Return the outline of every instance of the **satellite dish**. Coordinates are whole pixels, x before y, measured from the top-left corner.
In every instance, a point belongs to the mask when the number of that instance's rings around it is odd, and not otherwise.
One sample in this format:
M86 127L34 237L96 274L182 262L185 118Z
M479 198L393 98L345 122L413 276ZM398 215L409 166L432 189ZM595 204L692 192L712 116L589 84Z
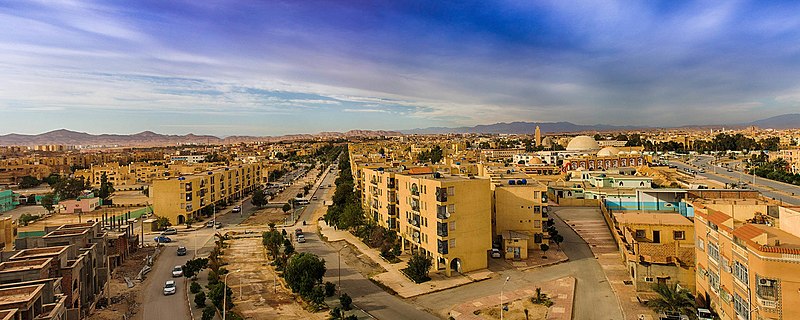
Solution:
M419 238L420 234L418 231L415 231L413 235L414 238Z
M450 218L451 214L450 212L445 212L445 216L446 218Z

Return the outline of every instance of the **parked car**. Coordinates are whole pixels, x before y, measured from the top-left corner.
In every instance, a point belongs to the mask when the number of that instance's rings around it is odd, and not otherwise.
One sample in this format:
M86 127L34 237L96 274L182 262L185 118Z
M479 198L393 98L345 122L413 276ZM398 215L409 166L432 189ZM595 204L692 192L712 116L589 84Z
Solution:
M218 229L222 228L223 227L222 223L218 222L215 223L215 228Z
M233 213L237 213L241 212L241 206L237 206L239 205L235 206L232 210Z
M179 266L175 266L172 270L172 276L175 277L179 277L183 276L183 273L182 266L178 265Z
M681 314L680 313L667 311L668 312L662 312L662 313L658 315L658 319L661 320L689 320L689 316Z
M213 220L206 222L206 227L209 228L213 228L215 225L215 221Z
M732 168L728 168L727 171L728 172L733 172L733 169Z
M314 196L313 195L312 200L318 200L318 197Z
M295 234L296 236L300 236L303 235L303 231L302 228L299 228L295 229Z
M496 248L492 248L491 251L491 257L494 258L501 258L501 254L500 250Z
M176 235L177 233L177 229L171 227L166 229L160 234L165 235Z
M161 235L159 236L154 238L154 241L158 243L169 243L172 241L171 238L165 236L161 236Z
M305 243L306 241L304 235L301 234L297 236L297 242L300 243Z
M176 284L174 280L167 280L163 289L163 294L166 295L171 295L176 293L176 288L177 290Z
M713 320L713 316L710 310L708 309L702 308L698 308L697 311L697 316L698 320Z
M187 254L187 250L186 247L182 246L179 246L177 250L177 255L180 256L185 256Z

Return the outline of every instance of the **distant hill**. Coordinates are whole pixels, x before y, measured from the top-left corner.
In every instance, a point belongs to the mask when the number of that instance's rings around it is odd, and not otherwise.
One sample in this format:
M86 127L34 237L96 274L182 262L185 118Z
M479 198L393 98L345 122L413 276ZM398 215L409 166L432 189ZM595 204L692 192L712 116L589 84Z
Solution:
M44 145L103 145L108 146L112 145L125 146L162 146L182 144L214 144L265 141L274 141L312 140L318 138L339 138L358 137L391 136L402 135L398 132L387 131L352 130L344 133L336 132L325 132L317 134L298 134L294 135L257 137L258 136L233 136L223 139L210 135L197 135L193 134L181 135L167 135L146 131L130 135L110 134L102 134L96 135L62 129L34 135L14 134L0 135L0 146L17 145L23 146Z
M784 114L776 116L743 124L740 125L745 126L755 126L764 129L770 128L773 129L785 129L800 128L800 114Z
M510 123L498 123L487 125L480 125L469 127L445 128L447 127L434 127L406 130L400 132L407 134L431 134L454 133L482 133L487 134L491 133L508 134L533 134L537 125L543 133L560 133L573 132L596 131L630 130L648 128L643 126L618 126L598 124L592 125L580 125L569 122L512 122Z

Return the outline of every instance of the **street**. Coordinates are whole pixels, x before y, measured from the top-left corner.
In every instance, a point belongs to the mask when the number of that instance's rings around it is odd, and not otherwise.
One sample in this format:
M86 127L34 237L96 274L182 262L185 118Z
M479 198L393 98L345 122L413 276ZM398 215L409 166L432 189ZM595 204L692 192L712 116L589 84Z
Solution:
M688 168L691 169L704 168L706 172L697 174L724 183L733 184L741 182L747 182L749 189L760 191L765 196L794 205L800 205L800 186L795 186L780 182L751 175L747 175L743 172L739 171L728 172L726 168L719 166L715 166L709 163L714 159L712 156L699 156L690 163L692 167L683 162L677 162L673 163L680 169Z

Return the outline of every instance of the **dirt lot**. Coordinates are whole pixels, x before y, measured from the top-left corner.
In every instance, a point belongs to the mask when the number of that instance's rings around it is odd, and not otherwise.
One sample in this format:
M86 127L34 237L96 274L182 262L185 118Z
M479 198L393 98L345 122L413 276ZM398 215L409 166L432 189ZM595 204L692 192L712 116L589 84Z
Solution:
M131 255L121 266L114 270L111 282L111 305L100 307L91 315L86 319L93 320L120 320L128 318L138 307L141 303L142 299L140 290L143 286L134 279L143 266L143 261L147 255L153 253L155 247L146 247ZM128 288L123 277L127 277L133 281L135 285L133 288Z
M229 240L229 246L225 251L225 258L230 264L225 267L229 270L242 270L230 275L228 281L233 292L235 306L233 310L247 319L327 319L327 314L323 312L315 314L305 310L303 306L291 293L290 289L286 288L281 279L276 277L274 270L269 264L264 247L262 246L260 237Z
M354 249L355 248L351 245L341 251L341 257L348 265L354 267L362 274L370 278L375 275L388 271L363 254L359 251ZM339 250L347 243L344 241L336 241L329 244L337 250ZM336 263L336 261L332 261L331 263Z
M290 214L290 212L284 213L281 208L265 208L260 210L259 210L242 223L242 225L253 225L263 226L273 222L281 225ZM319 171L318 169L314 169L298 180L293 184L270 200L270 203L286 203L290 200L296 197L297 194L303 192L303 187L307 184L313 184Z
M115 205L132 206L145 206L149 198L143 194L140 190L132 190L130 191L118 191L114 192L113 196L111 197Z
M508 311L504 311L503 315L503 319L516 320L531 320L546 319L548 308L542 305L531 303L530 299L526 298L508 303ZM484 319L489 319L491 320L500 319L500 311L498 306L494 306L489 308L481 309L479 315ZM524 311L526 308L528 311L528 317L526 317Z

